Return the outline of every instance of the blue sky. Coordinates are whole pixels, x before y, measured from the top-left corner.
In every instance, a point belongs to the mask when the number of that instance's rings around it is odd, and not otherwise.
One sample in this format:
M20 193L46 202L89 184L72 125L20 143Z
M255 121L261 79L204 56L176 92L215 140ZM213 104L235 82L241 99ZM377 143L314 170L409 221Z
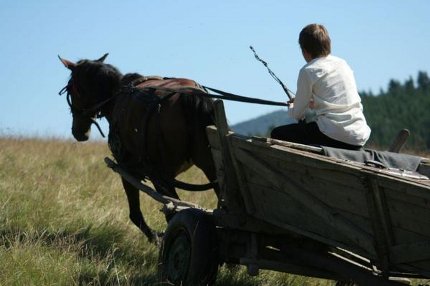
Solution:
M0 134L70 137L71 118L65 98L58 96L58 92L67 82L70 73L58 60L57 55L73 61L84 58L95 59L109 51L106 62L115 65L122 73L137 72L142 74L192 78L204 85L247 96L278 101L286 101L287 97L261 64L255 60L248 46L253 45L261 57L291 90L295 91L298 71L304 63L297 41L300 30L309 23L321 23L327 27L332 39L332 53L346 59L354 70L359 90L371 90L377 93L381 87L385 89L390 78L404 81L411 76L415 78L419 70L430 72L430 16L430 0L364 0L358 1L300 0L284 1L222 0L212 1L196 0L120 1L0 0ZM228 121L233 124L279 109L278 107L225 102ZM103 128L107 133L107 125L103 123Z

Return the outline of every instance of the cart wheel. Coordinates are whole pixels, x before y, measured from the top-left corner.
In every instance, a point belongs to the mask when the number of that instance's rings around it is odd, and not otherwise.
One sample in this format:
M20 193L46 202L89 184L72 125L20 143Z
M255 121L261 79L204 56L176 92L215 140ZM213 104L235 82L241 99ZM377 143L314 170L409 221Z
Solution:
M171 219L164 235L159 257L159 276L160 282L170 285L211 285L215 281L218 269L218 253L216 235L216 230L211 215L200 210L191 208L179 212Z

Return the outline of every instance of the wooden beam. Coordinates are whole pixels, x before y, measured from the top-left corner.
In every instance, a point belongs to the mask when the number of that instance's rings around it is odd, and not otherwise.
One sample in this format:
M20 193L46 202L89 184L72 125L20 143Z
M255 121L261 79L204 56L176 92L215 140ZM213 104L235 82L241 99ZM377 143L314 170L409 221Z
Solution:
M135 187L143 192L155 200L166 205L167 204L171 203L175 206L197 208L202 209L198 205L189 202L183 201L160 194L151 188L142 183L141 181L132 176L111 159L107 157L104 160L108 167L110 168Z
M366 195L368 203L368 207L370 219L374 234L379 261L384 272L388 272L390 268L390 254L389 250L390 246L394 244L394 237L391 222L385 197L384 190L378 186L373 174L369 173L367 176L368 184Z
M225 182L226 186L221 187L225 189L224 192L240 192L242 195L243 202L245 206L247 213L251 214L255 211L255 207L253 202L250 197L245 195L247 186L246 182L235 159L235 155L232 151L231 142L230 144L229 136L234 134L229 130L225 114L224 106L222 100L218 100L214 102L215 106L215 110L216 124L218 132L221 145L221 154L222 152L224 170L226 178ZM224 197L229 199L230 194L225 193ZM237 201L235 202L229 202L232 203L238 203Z

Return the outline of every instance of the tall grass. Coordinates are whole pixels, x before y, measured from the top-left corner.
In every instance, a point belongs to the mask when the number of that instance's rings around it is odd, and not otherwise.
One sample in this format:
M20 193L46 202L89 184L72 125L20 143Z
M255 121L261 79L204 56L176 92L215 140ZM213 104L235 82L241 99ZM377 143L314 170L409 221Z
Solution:
M105 166L103 158L111 154L104 142L78 143L48 139L0 138L0 285L157 285L156 279L158 256L158 248L148 242L142 234L128 219L128 204L118 176ZM263 271L258 277L249 277L241 266L230 269L223 267L219 273L217 285L333 285L332 281L314 279L269 271ZM150 225L161 232L167 226L160 210L162 206L142 195L141 207ZM212 209L216 204L215 196L211 193L192 194L181 191L181 198ZM198 169L192 169L180 177L185 181L200 183L205 182L204 176Z

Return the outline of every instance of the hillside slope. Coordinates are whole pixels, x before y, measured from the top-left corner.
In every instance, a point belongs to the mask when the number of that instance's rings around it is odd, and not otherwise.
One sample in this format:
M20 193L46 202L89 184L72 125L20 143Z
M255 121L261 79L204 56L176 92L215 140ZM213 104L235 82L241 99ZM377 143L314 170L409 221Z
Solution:
M287 124L293 123L295 121L288 117L285 110L279 110L274 112L263 115L240 123L231 126L232 130L237 133L249 136L266 136L270 131L274 127Z

